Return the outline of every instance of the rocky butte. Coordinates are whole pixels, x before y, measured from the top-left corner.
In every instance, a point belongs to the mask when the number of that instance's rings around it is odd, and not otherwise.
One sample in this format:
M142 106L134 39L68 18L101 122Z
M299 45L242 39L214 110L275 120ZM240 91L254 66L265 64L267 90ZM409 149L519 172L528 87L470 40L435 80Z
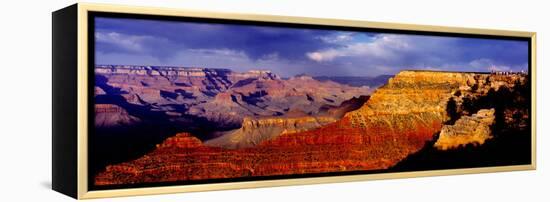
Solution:
M257 139L245 138L238 139L243 135L237 135L230 141L260 141L244 147L225 147L214 144L205 144L195 137L202 134L179 133L167 139L146 155L130 161L109 166L95 177L95 185L109 185L228 178L351 171L383 170L390 168L409 156L426 147L433 147L428 142L437 141L447 149L470 143L483 144L482 139L489 139L491 135L485 126L491 125L491 112L498 114L497 122L505 122L516 127L525 127L528 116L525 110L504 105L495 106L487 101L498 97L503 90L514 93L517 88L526 84L526 75L496 75L481 73L446 72L424 71L401 71L373 93L366 103L346 113L338 120L317 120L311 122L328 122L322 126L302 127L299 131L287 126L280 134ZM299 122L288 120L267 121L246 119L239 131L250 130L245 135L254 136L262 135L265 126L277 123L295 125ZM461 129L479 132L474 135L466 135Z

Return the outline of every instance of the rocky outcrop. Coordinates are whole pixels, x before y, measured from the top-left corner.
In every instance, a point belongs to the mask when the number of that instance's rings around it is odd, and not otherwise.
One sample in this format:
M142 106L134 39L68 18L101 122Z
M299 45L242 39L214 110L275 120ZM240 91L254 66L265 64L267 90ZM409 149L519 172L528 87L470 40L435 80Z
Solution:
M476 145L480 145L484 144L486 140L490 139L493 137L491 133L491 126L495 123L494 109L482 109L475 114L471 116L463 116L456 121L454 125L445 125L442 129L437 140L434 145L437 149L444 150L456 148L470 144Z
M95 127L107 127L128 126L134 124L140 121L139 118L129 115L128 112L119 106L115 105L107 104L95 104Z
M485 74L476 74L467 80L466 85L461 85L459 89L454 90L451 97L456 113L463 115L470 115L474 113L479 109L473 105L472 101L483 97L490 96L500 91L510 90L521 86L525 86L527 82L527 76L520 74L505 75ZM515 99L525 99L525 96L519 96Z
M203 147L203 145L201 141L188 133L179 133L174 136L169 138L162 143L157 145L156 144L156 148L166 148L173 147L185 149L190 149Z

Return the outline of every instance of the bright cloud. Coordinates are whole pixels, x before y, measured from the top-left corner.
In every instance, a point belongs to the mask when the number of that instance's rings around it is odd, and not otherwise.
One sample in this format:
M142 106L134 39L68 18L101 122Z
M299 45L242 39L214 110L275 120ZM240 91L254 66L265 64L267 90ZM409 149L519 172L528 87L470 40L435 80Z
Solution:
M233 50L229 49L187 49L191 52L206 55L213 56L217 56L217 57L221 56L228 57L247 57L247 55L242 51Z
M339 57L375 57L379 58L388 59L396 56L398 52L406 51L410 49L409 43L406 37L401 36L397 35L391 35L383 34L375 37L373 41L369 42L359 42L346 45L343 45L343 47L333 48L311 52L306 53L306 56L310 59L317 62L331 61ZM348 34L344 36L349 37Z
M474 60L469 63L469 66L475 69L477 69L487 71L510 71L512 68L510 66L504 65L500 65L496 64L493 60L485 58L481 58L481 59Z
M350 41L353 39L353 34L350 32L339 32L339 33L332 35L327 36L323 36L317 37L324 42L329 43L337 43L337 44Z
M152 37L148 36L142 36L128 35L115 32L104 33L100 32L96 32L95 37L98 43L105 43L117 46L122 49L126 49L124 50L139 52L144 51L144 45L142 44L145 40L152 39Z

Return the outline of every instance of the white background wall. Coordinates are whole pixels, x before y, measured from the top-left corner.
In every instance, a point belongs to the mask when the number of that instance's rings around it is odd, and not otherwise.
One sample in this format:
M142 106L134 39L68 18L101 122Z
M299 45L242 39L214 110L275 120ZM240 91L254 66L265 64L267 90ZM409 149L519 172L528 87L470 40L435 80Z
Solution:
M161 0L152 1L142 0L99 0L94 2L152 6L232 12L347 19L423 24L534 31L538 32L538 80L537 105L538 170L531 171L391 180L253 189L121 198L102 200L107 201L260 201L345 201L349 200L366 201L482 201L549 201L550 178L548 125L549 113L549 96L545 88L549 88L548 71L548 52L550 31L548 26L549 6L538 0L507 1L501 0L489 1L466 0L447 2L436 0L420 0L408 1L380 0L368 2L340 0L331 1L265 0L240 0L226 1L204 0L189 1ZM43 1L2 1L0 16L0 190L0 201L70 201L67 197L50 190L51 180L51 12L75 2L66 0Z

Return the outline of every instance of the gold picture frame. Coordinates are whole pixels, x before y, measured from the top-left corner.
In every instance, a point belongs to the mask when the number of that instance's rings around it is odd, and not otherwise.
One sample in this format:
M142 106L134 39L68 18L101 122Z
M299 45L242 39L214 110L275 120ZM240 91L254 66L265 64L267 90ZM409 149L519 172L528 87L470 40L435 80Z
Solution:
M53 134L54 148L53 189L78 199L87 199L109 197L175 193L218 190L282 186L374 180L464 174L527 170L536 170L536 32L468 28L376 22L299 17L212 12L186 10L178 9L79 3L54 13L54 128ZM498 36L505 36L530 38L530 49L531 109L531 164L525 165L439 170L418 171L391 173L361 174L353 175L303 178L214 183L190 185L184 185L102 190L90 190L88 179L88 150L89 104L90 88L88 79L89 71L88 45L90 41L88 29L90 12L105 12L112 13L205 18L210 19L241 20L257 22L292 23L310 25L323 25L410 31ZM62 90L57 90L56 81L60 85L64 85L63 77L67 78L74 77L74 91L74 108L69 109L62 106L56 107L56 103L68 102L59 94L71 95ZM75 119L75 131L65 130L55 124L71 118ZM69 69L72 64L77 64L74 74L56 72L55 68L61 67ZM63 47L59 44L65 35L73 35L75 40L63 43L77 42ZM65 63L60 55L67 56L68 52L74 52L74 63ZM69 111L76 116L56 119L55 116L63 116L63 111ZM75 155L62 154L69 152ZM56 38L58 34L61 38Z

